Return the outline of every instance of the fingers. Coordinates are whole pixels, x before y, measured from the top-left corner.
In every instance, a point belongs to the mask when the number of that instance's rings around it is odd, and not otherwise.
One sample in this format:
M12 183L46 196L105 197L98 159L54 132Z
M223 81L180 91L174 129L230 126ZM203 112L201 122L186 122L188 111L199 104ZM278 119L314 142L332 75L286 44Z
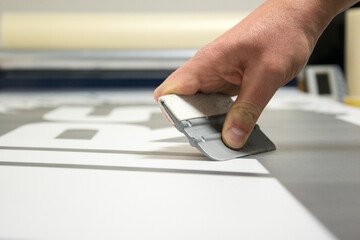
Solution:
M199 90L200 86L200 82L197 75L188 67L189 62L177 70L168 77L154 92L154 98L157 102L159 97L165 95L169 94L190 95L194 94Z
M262 73L259 71L252 71L244 76L243 82L238 97L232 106L227 115L222 132L222 137L225 144L229 147L235 149L240 149L244 145L261 113L264 108L278 88L276 83L275 85L273 79L276 75Z

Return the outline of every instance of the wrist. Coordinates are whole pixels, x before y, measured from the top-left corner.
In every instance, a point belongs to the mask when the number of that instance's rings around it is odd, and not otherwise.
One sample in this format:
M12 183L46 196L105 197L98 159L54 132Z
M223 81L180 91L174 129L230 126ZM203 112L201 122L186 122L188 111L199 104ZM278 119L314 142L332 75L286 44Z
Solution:
M343 5L337 2L345 2L338 0L299 0L295 1L291 0L269 0L264 4L271 4L270 8L279 8L285 14L288 21L288 25L293 27L292 28L296 31L302 32L308 39L313 47L322 33L335 16L342 11Z

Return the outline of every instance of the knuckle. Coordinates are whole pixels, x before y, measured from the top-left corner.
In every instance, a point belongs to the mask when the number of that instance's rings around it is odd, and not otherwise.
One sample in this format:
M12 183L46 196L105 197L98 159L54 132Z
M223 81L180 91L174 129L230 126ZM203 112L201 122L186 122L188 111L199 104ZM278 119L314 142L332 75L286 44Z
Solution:
M287 63L283 60L280 58L269 58L271 59L267 59L261 64L263 64L264 72L273 76L280 77L284 77L285 75L285 71Z
M203 47L197 52L196 56L208 59L208 60L216 62L225 57L226 55L223 49L217 44L213 42L211 42Z
M271 59L267 59L262 62L263 76L264 76L274 84L278 88L284 85L292 79L296 74L293 69L294 69L290 60L284 56L282 57L272 57Z
M193 93L195 90L195 92L199 89L199 85L197 79L195 78L187 78L183 80L181 84L179 84L179 89L180 87L183 92L189 92L189 94Z
M261 113L261 112L260 108L253 104L248 102L242 102L235 105L233 110L237 115L241 115L241 119L246 122L246 123L251 124L255 123L259 117Z

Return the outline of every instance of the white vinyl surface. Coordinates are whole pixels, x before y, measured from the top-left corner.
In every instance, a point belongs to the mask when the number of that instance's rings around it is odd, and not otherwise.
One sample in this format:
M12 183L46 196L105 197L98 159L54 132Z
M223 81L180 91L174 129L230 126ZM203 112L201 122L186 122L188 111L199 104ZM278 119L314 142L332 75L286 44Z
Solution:
M293 239L336 239L331 233L264 168L254 157L220 162L208 161L186 143L166 140L183 137L172 125L162 128L150 128L138 123L151 120L151 113L161 113L151 97L151 92L143 91L129 92L99 92L95 93L57 92L33 93L4 93L0 95L0 113L5 115L44 107L53 108L44 114L40 120L33 120L0 136L0 239L208 239ZM94 129L98 132L92 139L63 139L56 137L68 129ZM268 107L285 109L292 107L284 93L279 93ZM102 103L121 104L106 115L98 116L89 114ZM350 122L357 118L356 111L340 107L343 119ZM321 99L316 109L321 112ZM305 101L309 98L299 96Z

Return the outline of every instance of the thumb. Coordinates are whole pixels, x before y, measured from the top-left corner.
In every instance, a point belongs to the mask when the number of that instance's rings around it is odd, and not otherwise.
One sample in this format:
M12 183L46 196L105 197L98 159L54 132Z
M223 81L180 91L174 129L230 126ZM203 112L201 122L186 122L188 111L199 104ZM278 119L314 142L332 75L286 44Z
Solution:
M233 149L239 149L244 146L263 109L264 109L266 105L274 94L277 89L271 77L262 78L265 74L258 74L255 70L255 74L248 74L248 76L244 76L239 94L236 100L233 104L228 113L225 120L222 132L222 139L227 146Z

